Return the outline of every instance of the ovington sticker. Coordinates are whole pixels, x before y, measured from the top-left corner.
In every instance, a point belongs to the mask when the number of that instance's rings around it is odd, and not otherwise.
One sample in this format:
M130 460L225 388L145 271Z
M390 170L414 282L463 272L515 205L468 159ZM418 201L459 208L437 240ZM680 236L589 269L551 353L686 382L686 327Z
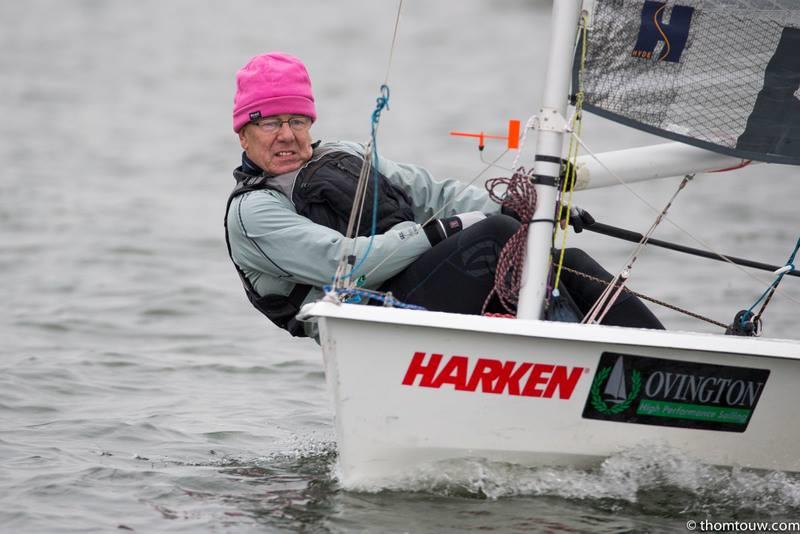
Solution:
M766 370L681 361L605 352L600 359L583 412L583 418L630 423L722 431L745 432L761 394L766 386L770 371Z

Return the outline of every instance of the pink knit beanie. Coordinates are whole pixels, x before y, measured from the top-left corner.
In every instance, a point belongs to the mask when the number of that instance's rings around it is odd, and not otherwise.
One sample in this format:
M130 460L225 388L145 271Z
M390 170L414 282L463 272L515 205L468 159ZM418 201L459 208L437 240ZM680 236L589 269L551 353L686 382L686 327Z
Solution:
M316 116L310 79L306 67L298 58L281 52L274 52L253 57L237 74L237 90L234 98L233 121L234 132L238 132L248 122L263 117L284 114L295 114L307 116L315 120Z

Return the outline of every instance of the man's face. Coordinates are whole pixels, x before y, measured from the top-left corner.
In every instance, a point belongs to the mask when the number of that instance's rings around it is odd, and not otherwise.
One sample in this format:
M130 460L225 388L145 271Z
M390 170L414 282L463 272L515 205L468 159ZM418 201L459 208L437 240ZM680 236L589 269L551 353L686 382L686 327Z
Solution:
M310 131L311 120L307 117L285 114L264 118L247 124L239 132L240 143L250 160L268 173L274 175L282 174L296 170L303 166L312 156L311 138Z

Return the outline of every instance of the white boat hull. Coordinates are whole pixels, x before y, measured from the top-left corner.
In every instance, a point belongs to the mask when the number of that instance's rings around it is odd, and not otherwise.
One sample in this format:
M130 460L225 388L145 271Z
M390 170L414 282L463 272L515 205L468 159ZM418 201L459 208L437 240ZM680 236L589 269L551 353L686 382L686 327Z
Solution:
M800 343L758 339L471 316L319 302L304 309L303 313L319 319L327 382L333 398L341 483L346 487L359 487L398 477L419 466L443 459L477 457L532 466L592 466L610 455L641 444L666 445L707 463L800 472L800 426L794 424L794 411L800 399ZM616 382L618 399L609 398L609 373L622 354L625 380Z

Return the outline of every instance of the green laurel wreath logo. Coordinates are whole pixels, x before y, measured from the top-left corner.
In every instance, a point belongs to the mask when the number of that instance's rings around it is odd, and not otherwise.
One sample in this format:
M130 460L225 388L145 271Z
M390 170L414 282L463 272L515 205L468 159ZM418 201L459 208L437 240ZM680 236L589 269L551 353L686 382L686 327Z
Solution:
M606 367L599 371L594 380L591 389L591 404L599 413L607 415L610 414L618 414L629 408L638 395L641 388L641 375L637 370L633 370L631 375L632 389L624 401L618 404L610 406L604 401L600 393L600 386L608 377L611 371L612 367Z

